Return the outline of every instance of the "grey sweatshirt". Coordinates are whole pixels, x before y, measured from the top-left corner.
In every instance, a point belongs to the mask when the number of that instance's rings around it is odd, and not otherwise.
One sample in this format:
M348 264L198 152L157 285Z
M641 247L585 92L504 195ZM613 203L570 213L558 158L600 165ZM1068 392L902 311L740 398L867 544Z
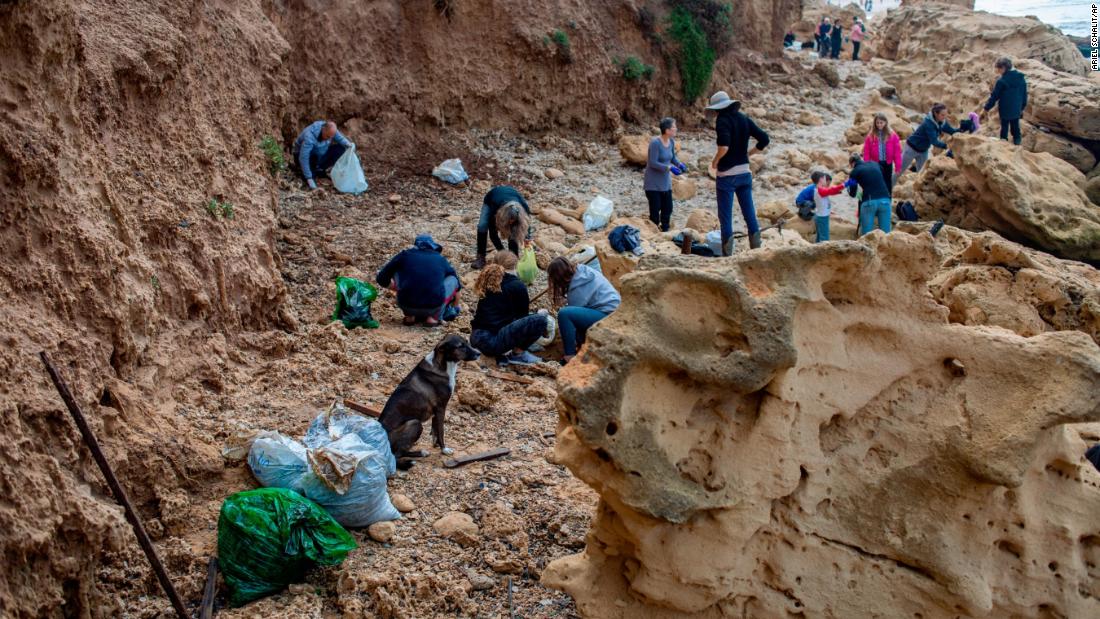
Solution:
M610 313L617 309L621 301L620 295L605 277L597 271L583 264L579 264L571 281L567 297L568 306L584 307L606 313Z
M670 165L680 163L675 156L675 141L671 138L667 147L662 144L659 137L654 137L650 143L648 151L647 165L645 169L644 191L671 191Z

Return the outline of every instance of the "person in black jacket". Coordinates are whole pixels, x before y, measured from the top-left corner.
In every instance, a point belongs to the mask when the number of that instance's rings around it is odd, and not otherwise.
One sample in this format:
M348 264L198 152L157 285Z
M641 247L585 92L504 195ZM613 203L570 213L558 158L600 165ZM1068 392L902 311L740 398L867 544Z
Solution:
M751 248L761 247L761 235L752 196L752 176L750 167L748 146L750 137L756 140L754 152L761 151L769 145L769 136L747 116L739 111L740 102L730 98L726 92L720 91L711 96L707 110L718 111L716 123L716 136L717 150L710 166L711 175L716 178L717 207L721 230L723 256L728 256L733 254L733 230L732 207L735 195L745 220Z
M489 264L480 273L474 288L480 298L471 325L471 344L483 353L498 358L499 364L528 365L541 362L540 358L526 350L545 334L549 317L544 314L529 314L529 297L527 288L515 273L518 258L511 251L498 251L492 257Z
M833 59L839 59L839 57L843 40L843 27L839 20L833 26L830 33L831 39L830 50L830 57Z
M519 244L522 239L525 245L532 238L533 230L530 218L530 207L522 195L513 187L506 185L491 187L484 198L477 229L477 256L472 266L475 270L484 267L487 248L487 240L491 240L496 250L503 250L501 235L507 240L509 250L515 254L519 255Z
M413 247L400 252L378 271L376 280L381 287L397 290L397 303L405 316L404 321L406 325L412 325L418 320L423 320L430 325L437 325L442 320L453 320L459 312L458 295L461 285L454 267L441 255L442 249L428 234L421 234L415 238Z
M895 184L900 177L908 171L911 164L915 162L918 173L929 157L929 152L932 146L947 150L947 145L938 138L941 133L955 134L959 130L947 123L947 106L942 103L935 103L928 114L906 140L903 146L901 169L896 172Z
M831 28L830 18L823 16L818 28L818 48L819 58L827 58L829 55L830 39L829 35Z
M852 197L856 196L857 188L861 188L863 192L859 209L860 234L866 234L872 230L877 219L877 227L887 233L892 230L891 211L891 195L880 165L876 162L866 162L857 154L852 154L849 161L852 168L845 185Z
M1000 119L1000 139L1007 140L1010 129L1014 145L1020 145L1022 138L1020 124L1023 112L1027 105L1028 97L1026 80L1024 75L1013 67L1011 59L1002 56L995 61L995 69L1000 75L988 100L980 113L980 118L984 120L986 113L997 105Z

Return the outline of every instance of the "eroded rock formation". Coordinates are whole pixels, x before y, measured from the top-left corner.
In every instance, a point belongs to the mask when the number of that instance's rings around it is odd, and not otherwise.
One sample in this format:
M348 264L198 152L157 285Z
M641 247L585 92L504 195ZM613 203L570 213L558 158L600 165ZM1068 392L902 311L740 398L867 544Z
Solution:
M977 231L992 230L1008 238L1066 258L1093 261L1100 261L1100 206L1092 203L1085 192L1085 177L1069 164L1046 153L1031 153L1003 141L970 135L958 135L949 139L955 158L935 157L916 179L913 186L913 201L922 217L929 219L943 218L950 224Z
M868 235L863 241L787 247L714 262L686 257L644 259L641 273L623 278L621 309L590 331L587 351L560 373L560 422L555 456L602 496L584 553L552 562L543 581L572 593L585 617L1002 617L1093 616L1100 612L1100 527L1093 516L1100 507L1100 476L1081 456L1100 426L1063 425L1100 419L1100 346L1072 323L1046 322L1053 299L1078 309L1054 313L1095 319L1072 288L1091 286L1089 306L1095 308L1096 275L988 235L978 236L948 228L935 240L922 227L906 226L907 232ZM964 290L967 277L1001 277L1002 271L1019 280L976 306ZM1032 303L1040 322L999 318L998 305L1026 316Z

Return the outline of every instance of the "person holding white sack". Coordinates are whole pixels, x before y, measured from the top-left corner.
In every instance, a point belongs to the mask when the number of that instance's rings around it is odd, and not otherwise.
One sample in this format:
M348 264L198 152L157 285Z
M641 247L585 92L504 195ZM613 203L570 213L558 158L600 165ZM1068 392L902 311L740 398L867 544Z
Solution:
M355 150L355 145L339 132L334 121L318 120L307 126L299 135L295 141L292 149L293 163L311 191L317 188L316 178L328 176L330 170L347 150Z

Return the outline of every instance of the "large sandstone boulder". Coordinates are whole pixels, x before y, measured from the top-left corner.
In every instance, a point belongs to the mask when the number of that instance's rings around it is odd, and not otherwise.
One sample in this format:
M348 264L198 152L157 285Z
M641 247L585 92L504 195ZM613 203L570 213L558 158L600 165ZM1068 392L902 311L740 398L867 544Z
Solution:
M638 166L643 166L647 165L648 159L648 148L653 136L643 135L624 135L619 139L618 144L620 154L624 161L630 164Z
M923 228L886 235L876 232L859 241L759 250L730 259L664 258L642 261L642 272L623 279L620 310L589 331L587 353L559 373L559 428L554 457L601 494L585 552L551 562L542 582L572 594L582 617L714 618L725 617L1100 617L1100 540L1094 515L1100 510L1100 474L1081 457L1100 425L1066 426L1100 419L1100 347L1085 333L1025 320L1026 308L1007 307L1013 318L1000 321L993 305L970 313L964 280L941 277L946 269L986 273L1035 271L1031 283L998 288L997 304L1037 304L1040 316L1049 298L1072 304L1059 270L1088 267L1018 259L1025 250L967 248L965 232L946 229L934 240ZM929 293L935 288L953 307L945 307ZM1002 324L1021 326L1027 335L996 327ZM974 326L954 319L973 315Z
M695 209L689 214L685 223L685 227L705 234L705 233L719 228L719 221L714 209Z
M1022 130L1023 135L1022 146L1032 152L1046 152L1069 163L1083 173L1087 173L1097 164L1097 159L1086 147L1063 136L1045 130L1041 130L1034 125L1029 125ZM991 128L990 133L999 132L999 127Z
M885 59L896 61L942 52L957 55L966 52L982 55L987 52L997 56L1009 56L1015 63L1025 59L1038 61L1056 70L1082 76L1089 74L1088 63L1074 44L1057 29L1031 17L1011 17L969 10L965 7L951 6L938 2L909 4L890 11L876 29L877 53ZM981 67L988 74L983 83L991 82L994 76L991 64Z
M944 218L948 223L977 231L992 230L1012 240L1047 251L1060 257L1096 262L1100 261L1100 208L1089 200L1084 190L1085 183L1083 175L1067 163L1046 153L1031 153L1003 141L968 135L958 135L949 139L955 159L936 157L914 182L915 206L924 218Z
M925 111L935 102L946 103L956 121L985 102L996 80L993 63L997 57L1007 54L1027 77L1029 89L1029 103L1024 112L1024 120L1079 139L1100 141L1100 78L1088 70L1088 64L1073 43L1059 31L1032 18L1003 17L939 4L922 4L891 11L881 25L878 46L879 55L893 62L877 60L872 63L896 89L903 104ZM997 123L995 112L989 122Z
M673 199L678 200L687 200L695 196L698 190L697 182L693 179L684 175L677 176L673 175L671 178L671 184Z

